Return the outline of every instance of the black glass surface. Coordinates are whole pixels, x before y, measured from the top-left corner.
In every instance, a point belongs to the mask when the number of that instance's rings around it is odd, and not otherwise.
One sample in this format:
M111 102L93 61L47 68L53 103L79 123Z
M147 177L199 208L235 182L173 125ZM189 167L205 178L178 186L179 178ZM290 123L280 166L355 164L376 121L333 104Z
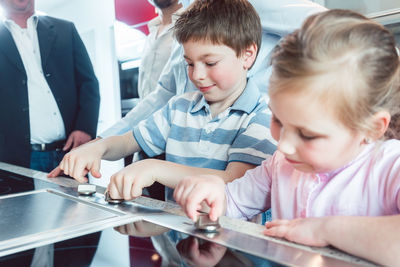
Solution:
M128 256L125 252L125 265L118 265L122 267L141 266L251 266L283 266L276 263L270 262L264 259L239 251L233 250L221 245L188 235L144 221L140 221L134 223L113 228L118 234L128 236L129 241L123 246L119 246L121 251L128 251ZM100 266L116 266L114 262L120 262L120 255L114 251L104 252L104 250L96 254L99 245L98 238L102 232L93 234L57 243L53 244L50 253L53 255L48 259L53 261L45 266L91 266L95 267ZM32 266L33 259L38 250L33 249L0 258L0 266Z
M60 242L55 243L38 249L33 249L5 256L0 258L0 267L7 266L54 266L58 267L71 266L91 266L95 267L108 266L126 267L133 266L282 266L239 251L233 250L218 244L191 236L144 221L134 223ZM52 187L58 187L58 185L43 181L6 171L0 169L0 195L11 194ZM121 238L125 238L126 242L121 242Z
M26 192L39 189L48 188L57 188L58 186L49 182L44 181L36 179L35 182L32 178L11 172L0 169L0 196L10 194L17 193Z

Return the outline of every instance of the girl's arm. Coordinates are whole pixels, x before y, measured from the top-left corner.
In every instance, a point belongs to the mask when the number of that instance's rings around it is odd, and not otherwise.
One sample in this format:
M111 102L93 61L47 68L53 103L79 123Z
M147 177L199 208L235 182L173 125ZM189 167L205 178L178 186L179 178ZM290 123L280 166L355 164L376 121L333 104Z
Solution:
M400 225L400 215L392 216L367 217L351 216L336 216L317 218L310 218L290 220L279 220L265 223L267 228L264 232L266 235L285 238L291 241L307 245L316 246L322 246L331 245L349 253L375 262L387 266L396 266L400 261L400 231L398 230Z

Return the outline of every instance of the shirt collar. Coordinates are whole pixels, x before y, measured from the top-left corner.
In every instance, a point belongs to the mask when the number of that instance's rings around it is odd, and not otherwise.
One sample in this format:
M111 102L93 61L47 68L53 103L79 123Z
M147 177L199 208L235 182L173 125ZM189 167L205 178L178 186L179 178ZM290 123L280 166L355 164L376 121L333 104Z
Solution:
M147 23L150 32L151 32L157 29L161 23L161 15L158 15L158 16L148 22L148 25ZM184 11L184 10L185 9L181 8L179 9L173 13L171 18L172 22L168 26L164 32L169 30L172 28L176 21Z
M34 26L36 30L38 22L39 16L36 12L35 12L34 14L27 19L27 25L34 25ZM6 17L4 17L3 20L3 24L4 24L6 28L10 30L11 27L17 26L19 27L13 20L9 19Z
M247 80L247 83L246 87L242 93L239 97L233 104L231 107L231 110L236 110L245 112L248 114L252 112L257 105L261 96L259 89L255 83L253 82L251 78ZM201 93L201 97L194 106L191 111L193 113L197 112L202 109L205 108L209 109L209 106L203 95Z
M354 164L354 163L363 159L367 156L371 154L374 149L379 145L379 142L373 142L375 143L367 144L365 147L357 156L356 158L355 158L345 165L335 170L329 171L331 172L322 173L318 173L318 176L322 177L326 177L326 179L329 179L333 177L338 173L350 166Z

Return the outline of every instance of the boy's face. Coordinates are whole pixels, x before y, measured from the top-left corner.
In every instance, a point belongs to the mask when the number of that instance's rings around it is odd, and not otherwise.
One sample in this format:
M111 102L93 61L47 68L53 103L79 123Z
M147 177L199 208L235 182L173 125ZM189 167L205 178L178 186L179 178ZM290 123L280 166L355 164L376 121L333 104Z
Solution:
M189 41L183 44L185 59L188 65L188 74L190 79L194 84L202 93L207 101L210 105L215 104L233 103L242 92L246 85L246 80L247 70L255 59L249 60L248 53L244 53L243 56L237 57L235 51L229 47L224 45L216 45L206 41Z
M364 135L354 132L343 124L329 109L330 106L317 101L310 93L297 93L288 91L274 94L270 98L269 106L273 114L271 122L271 133L274 139L278 141L278 150L283 153L287 161L293 165L295 169L305 172L311 172L320 173L332 171L344 166L356 157L361 151L364 144Z

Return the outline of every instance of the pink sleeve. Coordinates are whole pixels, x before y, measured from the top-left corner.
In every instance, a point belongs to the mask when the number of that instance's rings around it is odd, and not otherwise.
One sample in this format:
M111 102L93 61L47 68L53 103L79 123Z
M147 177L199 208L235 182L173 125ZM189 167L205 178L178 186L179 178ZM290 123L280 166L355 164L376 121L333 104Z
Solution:
M270 208L271 204L271 196L270 192L271 184L271 168L274 156L270 156L260 164L262 165L247 171L243 177L235 180L232 182L227 184L226 188L227 202L227 207L226 216L236 218L245 219L249 220L256 215Z

